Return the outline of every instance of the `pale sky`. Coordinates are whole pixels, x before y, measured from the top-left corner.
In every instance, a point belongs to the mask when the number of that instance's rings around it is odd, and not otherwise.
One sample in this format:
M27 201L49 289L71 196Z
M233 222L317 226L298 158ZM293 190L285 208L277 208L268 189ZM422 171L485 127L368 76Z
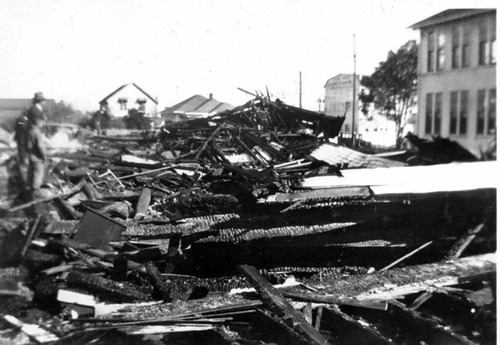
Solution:
M272 95L294 106L299 104L299 70L302 74L303 108L318 110L317 98L324 98L324 83L338 73L353 73L353 35L356 35L357 74L371 74L390 50L396 50L410 39L418 39L418 34L407 27L448 8L497 7L495 0L352 0L348 1L318 0L175 0L0 0L0 98L31 98L36 91L43 91L46 97L65 101L80 110L97 110L99 101L124 83L134 82L159 100L161 109L179 102L195 94L214 94L215 99L238 106L251 98L236 88L265 92L267 87Z

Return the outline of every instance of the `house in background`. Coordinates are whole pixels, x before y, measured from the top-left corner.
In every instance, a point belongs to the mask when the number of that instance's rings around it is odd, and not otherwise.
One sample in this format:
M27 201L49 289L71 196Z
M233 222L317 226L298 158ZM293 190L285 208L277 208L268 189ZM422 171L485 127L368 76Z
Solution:
M352 123L353 117L352 113L353 93L353 74L338 74L338 75L327 80L324 87L325 91L324 106L324 113L328 116L347 116L342 127L341 131L348 133L352 132ZM360 81L359 76L356 76L356 91L355 89L356 96L355 103L356 105L354 117L355 124L355 132L358 132L359 114L359 104L358 95L360 91Z
M129 110L136 109L144 113L145 116L154 118L158 117L157 107L159 102L135 83L130 83L121 86L100 101L99 103L101 111L107 111L112 117L122 117L128 115Z
M418 103L417 134L421 137L439 136L448 137L477 154L494 138L496 131L496 9L449 9L412 25L411 28L420 30L420 41L418 61Z
M209 94L209 98L199 95L195 95L185 100L170 107L165 108L161 113L162 120L166 122L175 122L195 118L202 118L217 114L226 110L230 110L234 108L232 105L218 101L213 98L213 94Z

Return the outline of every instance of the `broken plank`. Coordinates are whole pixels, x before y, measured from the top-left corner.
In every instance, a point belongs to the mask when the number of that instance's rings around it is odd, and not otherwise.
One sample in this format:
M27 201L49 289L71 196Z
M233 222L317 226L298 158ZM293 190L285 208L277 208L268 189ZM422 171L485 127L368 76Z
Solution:
M350 340L358 339L353 343L372 344L394 344L393 341L365 322L360 322L349 315L341 311L336 305L330 308L324 308L323 313L323 319L322 326L324 329L331 328L332 332L340 335L342 339L352 339Z
M431 244L434 241L430 241L422 245L416 249L400 258L388 265L380 269L379 272L382 272L387 270L408 258Z
M66 280L69 286L81 288L91 291L103 296L122 301L143 301L150 300L150 296L147 294L139 290L130 284L116 282L112 280L95 275L76 271L72 271L68 275Z
M291 291L287 290L283 290L281 294L285 297L301 301L317 303L333 304L353 306L379 310L387 310L387 302L383 301L375 301L371 300L367 301L359 300L352 298L337 298L334 296L317 293L306 291L301 291L297 290Z
M11 213L23 210L39 203L47 202L57 198L63 198L75 193L76 193L81 190L84 181L82 181L73 188L66 192L64 192L44 198L34 200L24 204L13 207L7 210L7 212Z
M469 231L456 242L452 247L449 252L447 259L456 259L460 257L468 246L484 228L485 224L482 223L477 226Z
M38 342L41 343L45 343L54 342L60 339L54 334L46 330L35 324L26 323L22 321L11 315L4 315L2 318L10 324L16 327L19 327L21 331Z
M317 344L329 344L326 338L310 324L306 320L301 313L295 310L286 300L258 271L255 267L247 265L238 265L239 269L256 289L262 298L264 303L265 304L296 331L304 336L311 342Z
M448 344L471 345L477 344L464 336L453 332L449 328L444 326L433 320L425 317L418 312L399 303L394 303L390 302L392 307L391 311L396 319L397 319L402 323L407 324L409 329L418 336L420 341L431 344Z
M148 210L151 200L151 190L148 188L143 188L141 191L137 204L134 219L138 219L143 218L147 215Z
M340 298L349 297L361 300L391 300L411 294L429 290L429 288L451 286L484 279L490 274L496 271L496 255L491 253L441 262L397 268L388 271L371 274L346 276L333 281L313 282L307 283L312 287L322 289L325 293L337 296Z

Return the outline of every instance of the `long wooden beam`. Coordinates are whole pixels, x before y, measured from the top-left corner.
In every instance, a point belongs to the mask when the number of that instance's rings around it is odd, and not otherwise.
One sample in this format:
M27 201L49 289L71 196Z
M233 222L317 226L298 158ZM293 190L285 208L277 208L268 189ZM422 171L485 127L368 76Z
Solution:
M255 288L262 298L264 304L286 322L286 323L300 334L301 334L312 343L325 345L329 343L325 337L309 323L306 320L302 314L294 309L280 293L277 289L272 286L258 271L255 267L247 265L239 265L239 269Z

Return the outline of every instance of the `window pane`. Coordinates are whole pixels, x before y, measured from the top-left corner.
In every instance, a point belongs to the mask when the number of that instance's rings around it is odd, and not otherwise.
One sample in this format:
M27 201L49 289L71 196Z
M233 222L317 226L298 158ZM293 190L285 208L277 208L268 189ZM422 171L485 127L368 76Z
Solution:
M493 21L492 29L491 31L490 50L490 63L492 64L496 64L496 21Z
M431 134L432 132L432 107L433 95L429 93L430 94L426 94L425 114L425 134Z
M440 33L438 37L438 41L437 60L437 70L442 70L444 69L445 59L444 49L445 45L445 41L446 41L444 33Z
M467 129L468 99L468 91L462 91L460 95L460 111L459 134L463 135L467 133Z
M492 40L490 46L490 63L492 64L496 64L496 39L494 40Z
M434 129L433 133L437 135L440 135L441 130L442 100L442 93L436 93L435 95L435 99L434 120Z
M464 32L462 50L462 67L470 67L470 47L471 41L470 43L471 37L471 30L468 26L464 27Z
M488 112L488 133L486 134L493 134L496 128L496 89L491 89L489 93Z
M477 122L476 133L479 134L483 134L485 130L485 110L486 106L485 101L486 103L485 94L485 90L478 90L477 97Z
M435 34L436 33L432 32L428 34L427 51L427 66L428 72L430 72L434 71L434 67L435 61L434 62L435 56Z
M450 134L457 134L458 113L458 93L456 92L451 92L450 97Z
M479 65L485 65L488 63L489 57L489 52L487 36L487 27L485 22L480 23L479 34Z
M460 52L459 45L459 28L460 27L456 26L452 28L452 68L455 69L459 68L459 50Z

